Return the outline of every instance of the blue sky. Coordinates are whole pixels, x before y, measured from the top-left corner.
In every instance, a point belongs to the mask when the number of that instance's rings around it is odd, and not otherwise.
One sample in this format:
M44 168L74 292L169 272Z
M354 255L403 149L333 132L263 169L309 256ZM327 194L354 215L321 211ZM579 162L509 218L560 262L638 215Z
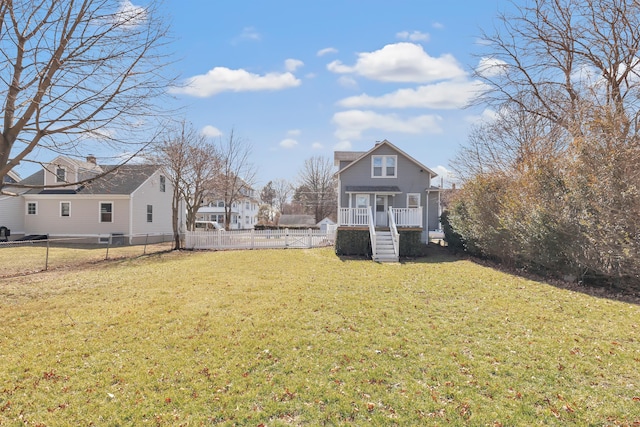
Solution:
M466 139L472 123L492 114L480 107L464 108L481 86L472 74L483 62L482 28L490 32L498 12L514 6L509 0L454 0L447 2L431 0L236 0L163 0L160 10L171 29L172 42L166 47L175 60L168 74L179 74L180 87L168 88L179 114L175 118L190 121L195 128L212 137L226 139L231 131L252 146L252 161L257 170L255 188L259 189L270 180L286 179L294 184L306 159L316 155L332 159L335 150L366 151L385 138L444 177L446 186L450 185L450 162ZM150 0L119 0L123 9L146 5ZM29 175L37 165L26 163L17 170L23 177ZM103 153L97 145L94 154L105 159L116 153Z
M332 158L334 150L369 150L376 141L387 139L418 160L444 176L459 146L465 142L470 124L487 112L478 107L463 108L480 84L470 74L481 62L481 29L492 29L496 13L509 5L505 0L453 0L448 2L427 0L368 1L344 0L305 1L297 0L224 1L210 0L165 0L164 5L175 41L172 45L178 60L174 65L184 86L172 90L177 105L184 107L182 115L196 127L211 136L226 138L231 130L253 147L253 162L258 170L256 188L260 188L270 180L283 179L295 182L304 160L317 155Z

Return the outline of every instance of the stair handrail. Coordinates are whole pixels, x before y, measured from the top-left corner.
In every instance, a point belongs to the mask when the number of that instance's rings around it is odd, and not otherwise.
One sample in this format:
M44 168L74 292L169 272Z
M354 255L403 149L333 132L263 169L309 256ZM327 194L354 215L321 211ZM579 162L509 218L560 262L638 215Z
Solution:
M397 229L393 208L389 206L388 210L388 214L389 220L388 220L392 238L394 253L396 257L399 256L399 233Z
M368 221L372 251L372 258L376 256L376 235L375 224L371 207L368 211L369 220Z

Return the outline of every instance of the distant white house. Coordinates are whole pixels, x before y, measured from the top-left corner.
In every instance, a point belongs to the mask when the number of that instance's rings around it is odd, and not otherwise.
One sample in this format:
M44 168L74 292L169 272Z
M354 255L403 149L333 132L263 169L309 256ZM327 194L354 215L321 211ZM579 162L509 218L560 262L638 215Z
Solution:
M258 220L258 216L260 201L256 194L255 190L251 188L241 188L240 195L236 201L232 203L229 229L253 229ZM226 228L225 213L225 203L223 199L213 194L205 198L202 205L198 210L196 217L198 221L214 221Z
M51 238L74 238L73 242L106 243L114 235L123 243L133 243L146 240L148 235L172 234L172 187L159 166L139 164L117 166L109 165L98 165L92 156L85 161L80 161L64 156L60 156L43 166L41 170L17 183L36 187L26 188L10 185L5 188L18 196L0 196L0 225L11 229L11 239L27 235L47 235ZM87 181L81 184L64 185L79 181Z

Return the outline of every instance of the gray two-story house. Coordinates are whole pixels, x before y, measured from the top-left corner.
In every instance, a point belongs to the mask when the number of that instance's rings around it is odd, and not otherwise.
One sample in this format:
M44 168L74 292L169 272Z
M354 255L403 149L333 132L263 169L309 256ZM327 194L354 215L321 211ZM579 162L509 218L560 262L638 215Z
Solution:
M436 173L385 139L366 152L338 151L334 152L334 160L339 169L336 174L338 179L338 229L356 228L369 230L372 255L374 260L385 261L397 261L400 254L399 242L401 231L419 232L423 243L428 242L430 230L439 229L440 203L440 188L432 185L432 181L437 175Z

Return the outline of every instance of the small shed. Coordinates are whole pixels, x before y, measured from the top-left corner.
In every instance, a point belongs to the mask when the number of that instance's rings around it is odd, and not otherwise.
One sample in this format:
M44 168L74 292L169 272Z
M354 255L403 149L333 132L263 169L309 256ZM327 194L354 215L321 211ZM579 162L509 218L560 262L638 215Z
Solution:
M325 218L318 222L316 225L320 230L321 231L326 232L327 230L327 226L330 225L335 225L336 223L328 217L325 217Z
M303 229L312 228L317 228L315 219L313 215L294 215L284 214L279 217L278 226L280 228L299 228Z

